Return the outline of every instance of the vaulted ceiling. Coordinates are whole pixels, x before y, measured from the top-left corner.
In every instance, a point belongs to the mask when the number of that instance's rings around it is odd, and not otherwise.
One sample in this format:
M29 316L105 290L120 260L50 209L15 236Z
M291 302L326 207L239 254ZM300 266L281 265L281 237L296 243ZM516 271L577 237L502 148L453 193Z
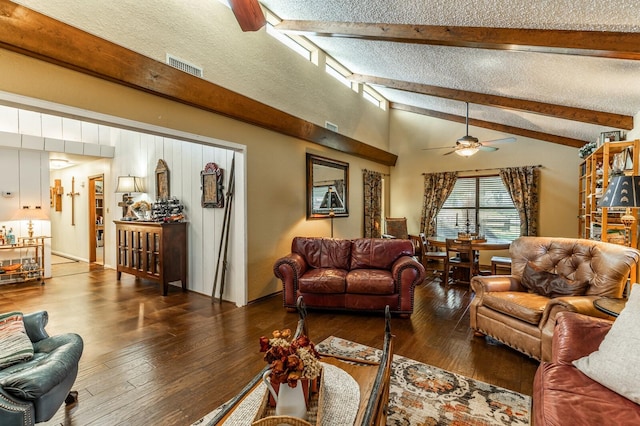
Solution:
M572 146L582 146L585 142L595 140L602 131L633 129L633 117L640 112L640 4L637 0L570 0L546 1L514 0L448 0L426 1L389 0L348 1L344 0L260 0L261 4L283 21L276 29L303 35L351 71L353 80L369 84L390 101L391 107L460 122L464 122L465 102L470 102L470 125ZM245 3L245 0L234 0L229 3Z

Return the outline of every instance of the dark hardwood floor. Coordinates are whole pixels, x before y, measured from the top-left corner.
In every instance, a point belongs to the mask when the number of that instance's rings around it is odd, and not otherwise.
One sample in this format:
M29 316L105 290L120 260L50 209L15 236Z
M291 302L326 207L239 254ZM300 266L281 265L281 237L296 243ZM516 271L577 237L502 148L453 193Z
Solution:
M26 313L41 310L49 311L48 334L74 332L83 336L85 347L75 388L79 393L79 402L73 407L60 409L48 425L189 425L230 398L264 366L258 343L259 337L279 328L296 328L297 314L284 312L280 294L240 308L228 303L212 303L209 297L193 293L184 293L177 287L171 287L168 296L162 297L156 284L124 274L121 281L117 282L115 270L97 270L47 279L45 286L34 282L0 286L0 312L18 310ZM487 344L484 339L474 337L469 327L468 306L472 296L468 288L460 286L445 287L437 280L416 287L414 314L408 319L392 318L392 331L397 336L395 353L531 396L533 376L539 363L504 346ZM311 337L316 343L332 335L381 348L384 323L383 315L372 315L310 311L308 321Z

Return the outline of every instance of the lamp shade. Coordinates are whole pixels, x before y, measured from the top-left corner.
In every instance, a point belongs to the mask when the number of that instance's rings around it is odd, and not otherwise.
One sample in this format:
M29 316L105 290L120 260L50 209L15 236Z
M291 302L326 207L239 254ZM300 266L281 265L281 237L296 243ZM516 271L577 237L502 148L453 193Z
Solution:
M33 208L28 207L30 206L24 206L16 212L12 218L12 220L20 221L25 220L49 220L48 215L44 212L40 206Z
M128 175L130 176L119 176L118 179L117 186L115 192L118 193L139 193L144 191L143 187L141 183L141 179L137 177Z
M630 176L622 175L613 177L605 193L598 203L599 207L611 208L615 207L626 208L636 208L640 207L640 176Z

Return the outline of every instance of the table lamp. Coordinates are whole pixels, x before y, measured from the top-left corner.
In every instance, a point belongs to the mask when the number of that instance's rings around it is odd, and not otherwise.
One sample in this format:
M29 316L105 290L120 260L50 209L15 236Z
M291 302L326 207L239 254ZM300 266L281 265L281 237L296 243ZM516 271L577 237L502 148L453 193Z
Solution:
M27 243L30 244L34 243L35 241L33 237L33 220L48 220L49 218L46 213L42 210L41 206L37 206L31 209L29 206L24 206L19 209L13 217L12 220L20 221L24 221L28 220L28 238Z
M625 245L630 246L631 242L630 233L630 229L636 220L635 216L632 214L631 209L640 207L640 176L615 175L612 178L605 193L598 203L598 207L605 208L625 208L625 214L621 217L621 221L625 229Z
M123 219L127 216L129 206L133 205L132 195L130 194L144 192L143 186L139 177L129 175L127 176L119 176L115 193L123 193L123 198L121 203L117 204L123 208Z

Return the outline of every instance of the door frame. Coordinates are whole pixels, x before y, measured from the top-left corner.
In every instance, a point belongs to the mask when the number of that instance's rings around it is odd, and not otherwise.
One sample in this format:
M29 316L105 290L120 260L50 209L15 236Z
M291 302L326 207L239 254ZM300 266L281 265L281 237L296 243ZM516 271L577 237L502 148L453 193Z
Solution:
M89 202L88 211L88 226L89 230L88 235L89 241L88 245L89 249L89 254L88 259L89 263L97 263L97 255L96 250L97 244L97 240L96 236L98 231L96 209L96 181L102 181L103 185L103 195L104 193L104 186L105 182L103 173L98 175L88 176L88 204ZM105 237L104 214L103 215L103 223L101 228L103 232L102 237L103 242ZM104 264L104 254L101 264ZM103 209L104 207L104 198L103 200Z

